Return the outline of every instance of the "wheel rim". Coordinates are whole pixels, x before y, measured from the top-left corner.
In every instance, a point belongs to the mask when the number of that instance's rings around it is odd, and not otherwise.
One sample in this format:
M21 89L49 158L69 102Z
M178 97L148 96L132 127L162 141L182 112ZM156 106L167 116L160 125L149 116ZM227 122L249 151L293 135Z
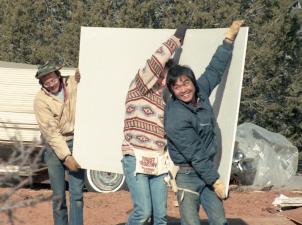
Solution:
M125 178L123 174L114 173L110 172L99 171L93 170L87 170L87 178L89 182L89 183L95 191L102 192L113 192L119 190L119 188L123 185Z

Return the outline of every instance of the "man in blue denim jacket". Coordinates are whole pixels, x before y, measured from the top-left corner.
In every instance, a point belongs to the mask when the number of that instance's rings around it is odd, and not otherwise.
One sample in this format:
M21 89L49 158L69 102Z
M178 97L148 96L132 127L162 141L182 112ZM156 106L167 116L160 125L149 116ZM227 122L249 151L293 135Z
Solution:
M216 121L209 99L210 94L213 90L220 82L224 73L228 66L232 56L233 43L243 21L234 21L227 31L222 45L218 47L203 75L196 80L193 72L189 67L177 65L171 68L168 73L167 82L167 86L171 93L172 97L167 104L165 111L165 130L167 135L169 152L173 162L180 167L176 177L176 182L178 187L178 191L177 195L180 208L181 222L182 225L195 225L200 224L199 215L199 208L201 203L205 210L210 225L226 225L227 221L225 215L222 201L226 196L223 182L219 179L219 175L214 163L214 157L217 152L218 148L217 138L214 130Z

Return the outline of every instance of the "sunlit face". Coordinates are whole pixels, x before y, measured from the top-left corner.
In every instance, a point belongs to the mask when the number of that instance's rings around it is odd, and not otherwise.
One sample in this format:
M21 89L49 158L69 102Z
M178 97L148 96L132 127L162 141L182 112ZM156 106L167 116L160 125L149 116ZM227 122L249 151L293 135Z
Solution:
M59 92L60 90L60 81L58 75L54 72L52 72L42 77L41 80L42 86L48 91L53 94L55 94Z
M177 78L175 85L174 85L171 87L176 98L186 103L191 103L195 104L196 102L196 94L195 96L196 89L192 81L185 75L181 75L181 76Z

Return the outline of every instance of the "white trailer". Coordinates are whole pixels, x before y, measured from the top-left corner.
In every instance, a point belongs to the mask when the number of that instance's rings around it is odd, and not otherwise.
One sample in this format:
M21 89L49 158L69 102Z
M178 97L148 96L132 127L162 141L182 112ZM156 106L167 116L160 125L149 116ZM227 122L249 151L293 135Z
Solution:
M33 176L35 182L39 182L43 180L48 179L47 174L47 168L43 163L33 170L29 165L21 165L11 160L10 157L14 151L15 153L17 148L31 148L34 150L33 157L44 149L41 143L40 132L33 111L33 100L40 87L39 83L35 78L35 74L37 70L37 66L33 65L7 62L0 61L0 158L1 162L0 169L0 174L15 173L21 176ZM123 175L114 173L109 173L102 171L86 170L85 182L87 189L91 191L106 192L115 191L124 186L124 179ZM63 76L74 74L74 68L62 68L61 72Z

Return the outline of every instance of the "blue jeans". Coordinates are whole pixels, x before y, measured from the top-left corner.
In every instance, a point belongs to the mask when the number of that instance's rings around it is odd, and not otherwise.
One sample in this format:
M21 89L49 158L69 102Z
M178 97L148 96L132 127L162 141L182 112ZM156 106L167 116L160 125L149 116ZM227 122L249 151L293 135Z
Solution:
M165 174L158 176L142 174L134 174L136 165L136 161L135 157L130 155L125 155L122 160L123 169L126 181L132 198L133 204L133 210L131 214L128 219L127 225L141 225L145 223L153 214L153 221L154 225L166 225L167 223L166 211L167 205L167 187L164 181Z
M228 224L226 219L222 202L217 196L213 190L211 186L205 185L204 181L200 178L198 174L191 168L186 169L182 168L177 174L176 179L177 187L187 189L196 192L200 194L195 194L181 190L178 191L177 196L178 200L181 219L181 225L200 225L199 213L200 205L202 205L208 217L208 221L209 225L226 225Z
M48 172L50 180L51 188L53 192L52 201L53 211L54 225L83 225L83 198L84 176L84 170L80 169L80 170L76 172L72 172L67 169L59 159L49 145L46 145L46 149L43 153L43 161L47 164L48 168ZM67 211L65 189L66 189L65 182L65 171L69 172L68 173L68 178L70 198L69 223L68 222L68 215ZM69 148L72 152L73 142L72 140L67 142Z

